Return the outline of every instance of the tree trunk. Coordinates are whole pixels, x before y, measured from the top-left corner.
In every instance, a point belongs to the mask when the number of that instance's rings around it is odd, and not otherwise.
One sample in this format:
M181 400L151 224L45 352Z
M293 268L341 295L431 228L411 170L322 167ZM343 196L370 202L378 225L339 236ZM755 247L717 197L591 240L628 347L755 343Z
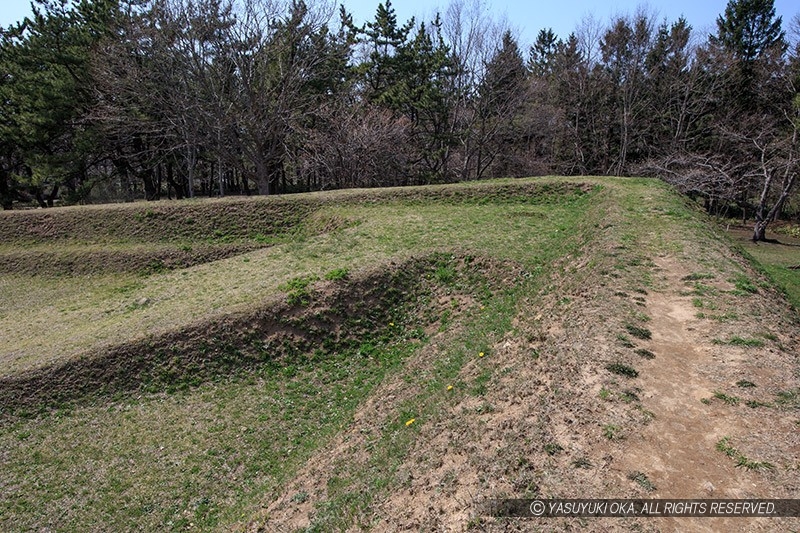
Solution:
M220 159L217 166L218 168L218 179L219 193L219 197L224 197L225 192L224 191L223 171L222 166L222 162Z
M143 182L145 193L145 199L148 201L152 201L157 200L157 192L152 169L147 169L141 173L141 178Z
M60 188L58 184L54 184L51 190L51 191L47 197L47 205L48 207L52 207L54 206L54 202L58 195L58 193Z
M182 200L184 197L184 189L183 184L175 181L174 176L174 166L172 162L167 164L167 171L168 193L171 186L175 191L175 196L177 200Z
M790 195L796 181L796 174L784 176L783 186L779 197L768 213L764 214L763 211L765 207L765 200L762 200L757 213L753 236L753 242L766 241L766 229L770 221L774 220L777 214L784 204L786 200Z
M13 198L11 194L11 189L9 185L8 178L8 174L5 169L0 169L0 204L3 210L11 210L13 207Z
M188 190L188 197L193 199L194 195L194 174L196 161L196 157L195 152L193 147L189 147L187 150L187 166L188 174L187 178Z
M267 162L260 158L255 158L254 164L255 166L255 175L259 195L270 195L270 174L268 168Z
M37 188L34 192L34 196L40 208L47 208L48 206L43 196L41 188Z
M757 221L754 226L753 236L752 238L753 242L762 242L766 240L766 230L768 223L765 219L761 221Z

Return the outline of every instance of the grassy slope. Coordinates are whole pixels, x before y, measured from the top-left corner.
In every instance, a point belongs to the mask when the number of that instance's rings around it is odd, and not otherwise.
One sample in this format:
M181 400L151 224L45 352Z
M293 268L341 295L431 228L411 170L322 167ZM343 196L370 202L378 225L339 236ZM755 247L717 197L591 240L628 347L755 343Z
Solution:
M388 339L370 340L360 346L326 355L323 365L315 358L266 363L253 376L223 379L171 395L145 394L55 411L48 417L18 421L4 428L6 487L0 518L12 523L82 530L100 523L117 530L132 522L145 529L181 528L192 522L207 527L236 519L266 491L276 488L309 451L320 444L343 423L387 369L400 363L409 350L405 326ZM560 253L561 236L571 234L589 199L564 193L520 196L514 184L509 197L501 184L492 186L499 194L481 192L471 199L445 197L423 201L407 192L355 195L343 193L344 201L323 202L310 221L347 219L350 227L314 236L302 231L286 244L183 270L148 275L100 273L89 277L4 275L5 297L2 312L4 374L17 375L71 358L96 346L133 339L143 330L152 335L198 320L212 321L233 312L244 313L273 297L283 283L299 276L318 275L343 267L355 272L381 265L432 252L453 250L497 260L516 261L533 270ZM438 189L468 192L476 186ZM446 264L442 279L450 278Z
M800 309L800 262L800 239L784 235L778 236L778 243L753 243L750 239L750 232L735 231L731 233L737 243L764 268L777 285L781 287L796 309Z
M312 211L316 221L347 221L332 232L301 232L274 247L183 270L147 275L105 272L86 278L0 275L4 296L0 317L4 374L17 374L72 357L99 344L131 340L137 330L166 331L197 320L214 320L234 312L245 313L274 297L280 285L293 278L345 268L351 272L392 270L392 264L433 252L445 252L423 274L429 285L415 304L389 309L374 318L385 326L355 344L263 363L253 373L223 376L183 390L142 392L69 405L40 417L7 420L0 429L2 460L0 524L24 528L142 530L224 529L239 524L272 522L258 509L282 498L305 511L319 531L342 528L355 523L371 526L385 496L407 485L409 454L425 442L436 442L432 430L449 420L468 429L476 416L452 418L452 402L473 401L470 413L492 416L494 386L518 372L497 360L520 335L531 354L542 352L548 366L546 335L532 327L541 320L557 322L572 315L597 283L616 287L610 294L635 294L653 287L652 257L663 254L691 258L695 269L732 279L746 273L704 221L658 183L645 180L585 180L603 185L589 196L541 197L530 202L505 193L484 199L424 201L422 197L363 199L350 192ZM303 478L306 461L320 447L342 440L342 429L352 427L352 416L375 402L371 392L390 383L387 400L361 436L361 453L337 455L328 466L323 497L288 482ZM600 328L641 323L642 315L633 297L599 319ZM463 258L482 257L474 269ZM492 268L489 259L512 266ZM490 480L497 465L485 465Z
M246 308L277 292L278 287L296 276L322 275L329 270L343 267L357 269L393 258L399 259L441 247L466 246L514 259L524 257L528 249L520 247L519 233L560 214L545 207L518 207L519 214L506 218L506 201L499 197L499 203L483 203L466 198L466 206L444 194L430 205L421 204L412 190L382 192L389 198L401 199L400 204L380 203L381 193L367 192L361 200L350 192L300 197L312 206L305 210L314 214L294 225L292 234L279 236L286 244L208 264L146 277L133 273L71 278L20 277L14 274L0 276L0 282L7 296L0 311L0 332L4 345L0 358L7 373L22 372L54 359L74 357L95 344L111 344L129 339L133 335L157 334L196 320L206 320ZM347 230L315 234L331 225L330 221L347 221L332 225L355 225ZM438 191L475 191L481 196L481 185L468 187L442 188ZM27 328L18 328L19 323L29 324ZM559 221L553 220L553 227L558 228ZM59 243L49 245L58 250Z

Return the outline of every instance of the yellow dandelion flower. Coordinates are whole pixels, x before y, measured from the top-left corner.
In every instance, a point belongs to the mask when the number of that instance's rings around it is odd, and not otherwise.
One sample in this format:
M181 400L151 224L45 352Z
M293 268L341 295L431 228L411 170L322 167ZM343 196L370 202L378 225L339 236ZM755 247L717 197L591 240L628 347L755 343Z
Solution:
M448 385L447 387L447 391L449 391L453 390L453 386L452 385Z
M410 426L411 425L415 422L415 418L413 418L409 420L405 423L406 426Z
M484 355L484 352L481 352L477 355L479 355L479 357L484 357L485 353Z
M395 325L394 322L390 322L389 325L391 327L393 327Z

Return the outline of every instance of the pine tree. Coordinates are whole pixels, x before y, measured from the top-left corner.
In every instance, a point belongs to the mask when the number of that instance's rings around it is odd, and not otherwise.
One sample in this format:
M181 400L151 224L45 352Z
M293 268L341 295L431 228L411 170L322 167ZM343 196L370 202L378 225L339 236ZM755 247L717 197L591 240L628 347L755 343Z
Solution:
M724 13L717 18L717 35L710 38L712 42L718 44L731 53L736 60L749 63L754 61L775 47L785 49L785 33L781 28L782 17L775 17L774 0L729 0Z
M756 109L768 103L763 94L762 82L768 82L770 75L781 61L786 48L785 33L781 28L782 18L775 16L774 0L729 0L724 13L717 18L717 34L709 36L710 43L726 55L731 64L729 69L729 78L726 84L727 92L726 103L747 111ZM719 62L725 63L725 59L720 59Z

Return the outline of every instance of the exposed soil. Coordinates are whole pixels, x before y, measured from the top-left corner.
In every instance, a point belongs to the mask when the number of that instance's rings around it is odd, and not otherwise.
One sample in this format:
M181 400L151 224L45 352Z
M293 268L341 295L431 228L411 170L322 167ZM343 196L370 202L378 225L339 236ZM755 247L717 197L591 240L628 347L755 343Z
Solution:
M686 287L681 278L691 273L681 263L671 258L659 258L656 262L666 287L663 291L650 293L646 306L653 321L648 323L654 338L646 345L657 357L641 362L643 405L655 414L654 420L629 440L619 463L620 472L644 471L655 486L652 496L663 498L797 498L796 471L800 454L796 417L780 409L754 408L739 404L730 406L718 399L711 400L715 391L742 398L744 390L735 384L745 379L763 390L753 396L763 398L762 392L796 389L799 380L786 371L797 365L793 350L786 347L761 349L721 346L711 341L734 330L697 317L691 296L681 296ZM725 531L775 531L775 520L672 519L663 519L662 530ZM776 466L773 471L753 471L738 466L715 447L726 436L751 460L767 461ZM777 331L783 329L779 319L777 324L759 325ZM729 284L716 283L718 290L733 290ZM786 343L796 343L796 339L786 338Z

